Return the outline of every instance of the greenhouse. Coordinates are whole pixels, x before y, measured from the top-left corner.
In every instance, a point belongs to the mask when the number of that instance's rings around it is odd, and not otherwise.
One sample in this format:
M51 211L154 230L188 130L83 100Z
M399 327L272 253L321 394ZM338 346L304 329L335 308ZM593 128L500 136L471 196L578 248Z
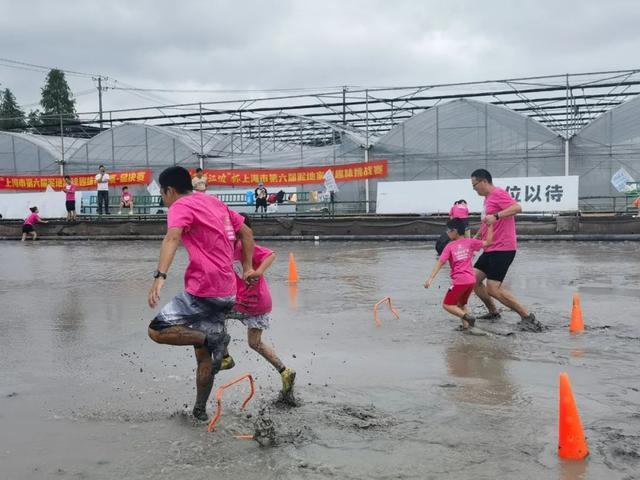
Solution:
M93 173L102 163L111 171L150 169L156 179L161 170L172 165L213 170L261 170L340 165L381 160L389 162L386 178L340 182L340 201L376 200L377 181L405 181L467 178L475 168L486 168L497 178L579 175L579 197L602 197L604 202L625 195L612 185L612 176L621 170L632 180L640 180L640 99L628 87L640 83L635 74L585 74L468 84L378 89L319 93L296 97L279 97L222 103L164 106L109 112L109 120L79 115L73 127L86 125L85 138L70 137L72 130L61 126L62 136L40 135L33 128L29 133L0 131L0 175L37 175ZM322 182L297 185L299 191L322 190ZM220 184L219 189L234 188Z

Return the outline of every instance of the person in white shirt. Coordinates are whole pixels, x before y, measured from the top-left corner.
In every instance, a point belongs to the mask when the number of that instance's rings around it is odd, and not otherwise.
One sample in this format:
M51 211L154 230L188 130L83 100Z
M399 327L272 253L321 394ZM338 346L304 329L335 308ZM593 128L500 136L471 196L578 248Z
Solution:
M102 215L103 211L103 205L105 214L109 215L109 175L106 171L104 165L99 165L99 173L95 176L97 187L98 215Z

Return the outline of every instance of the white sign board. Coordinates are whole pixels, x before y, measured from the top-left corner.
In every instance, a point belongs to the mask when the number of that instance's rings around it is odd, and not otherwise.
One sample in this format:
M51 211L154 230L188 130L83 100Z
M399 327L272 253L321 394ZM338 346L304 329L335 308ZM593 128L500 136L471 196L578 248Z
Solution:
M618 192L624 192L630 189L630 187L626 182L634 182L633 178L624 168L620 168L611 178L611 182Z
M473 213L481 213L484 199L473 190L470 179L461 179L457 180L410 181L398 182L377 182L377 205L376 212L382 214L448 214L454 202L463 199L468 203L469 211ZM493 178L493 184L509 192L514 199L520 203L524 212L562 212L578 210L578 176L559 176L557 177L533 177Z

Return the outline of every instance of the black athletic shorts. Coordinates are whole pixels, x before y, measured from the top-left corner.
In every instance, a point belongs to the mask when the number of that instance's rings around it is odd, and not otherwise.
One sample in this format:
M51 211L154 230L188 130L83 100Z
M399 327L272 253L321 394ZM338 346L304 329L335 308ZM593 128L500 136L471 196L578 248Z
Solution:
M34 231L34 227L32 225L24 224L23 223L22 232L23 233L29 233Z
M66 206L66 211L69 212L75 211L76 202L75 201L67 201L65 202Z
M487 279L502 282L506 276L508 270L516 255L516 251L493 251L491 252L485 252L479 257L474 266L477 269L481 271L486 275Z

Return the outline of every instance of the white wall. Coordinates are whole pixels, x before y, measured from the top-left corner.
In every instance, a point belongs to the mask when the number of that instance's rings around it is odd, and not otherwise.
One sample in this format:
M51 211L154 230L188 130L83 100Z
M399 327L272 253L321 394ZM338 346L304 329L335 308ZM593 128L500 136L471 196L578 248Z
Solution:
M30 213L29 208L33 206L38 206L41 218L55 218L66 217L66 210L65 201L66 195L64 192L48 191L43 192L17 193L8 193L0 194L0 213L4 219L25 219ZM77 191L75 195L76 201L76 211L80 211L80 202L83 192Z

